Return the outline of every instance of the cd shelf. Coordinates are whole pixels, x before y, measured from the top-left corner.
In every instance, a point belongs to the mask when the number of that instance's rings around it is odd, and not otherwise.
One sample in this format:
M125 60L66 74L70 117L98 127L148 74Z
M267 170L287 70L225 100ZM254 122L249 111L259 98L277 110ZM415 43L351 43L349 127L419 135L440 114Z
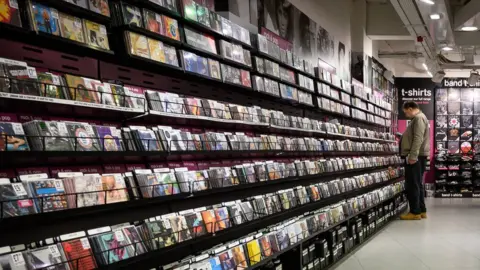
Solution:
M95 12L91 10L74 4L67 1L49 0L34 0L34 2L40 3L59 10L60 11L85 19L99 23L104 25L108 25L111 21L111 17Z
M145 268L145 269L173 262L198 253L199 251L206 250L220 244L244 237L249 234L256 231L260 228L265 228L290 218L296 217L302 215L306 212L317 210L322 207L336 203L344 199L349 199L368 192L397 183L399 180L394 180L372 186L364 189L362 193L349 193L342 196L335 196L324 200L283 211L277 214L266 216L259 220L254 220L247 223L217 232L214 236L206 239L202 237L201 241L190 240L191 244L187 247L176 248L176 246L168 247L160 250L148 252L104 267L106 269L121 269L130 267ZM401 192L391 197L351 215L343 218L341 222L336 223L334 227L347 221L386 202L401 196ZM274 254L272 258L267 258L265 262L263 260L246 269L256 269L268 261L280 255ZM307 240L311 239L315 236L319 235L328 231L332 227L328 226L313 234ZM287 248L291 251L305 241L302 240L297 243ZM184 242L178 245L187 244ZM184 251L188 248L188 252Z
M11 245L49 238L61 234L84 229L91 229L103 226L125 222L131 222L169 213L196 208L207 205L214 205L226 201L243 199L247 197L275 192L284 189L296 187L302 184L307 185L314 183L324 183L342 176L351 177L367 172L385 170L388 166L375 167L320 174L327 175L318 181L319 174L295 177L262 182L242 184L227 187L215 188L197 192L192 195L188 192L165 196L161 196L152 198L138 199L94 206L68 209L57 211L12 217L0 219L0 228L9 230L13 234L0 238L0 246ZM377 183L363 187L353 191L334 196L290 209L298 213L316 209L326 201L339 200L358 195L389 184L401 181L404 177L397 177L384 182ZM54 201L63 196L72 199L83 194L67 194L52 196ZM30 224L38 225L38 230L20 233ZM46 197L30 198L34 201L49 201ZM142 187L128 188L129 192L135 189L142 189ZM9 202L1 202L2 209L4 209L4 204ZM118 211L122 211L123 215L118 215ZM19 234L13 232L18 230ZM24 202L25 199L18 199ZM108 190L104 192L112 192Z

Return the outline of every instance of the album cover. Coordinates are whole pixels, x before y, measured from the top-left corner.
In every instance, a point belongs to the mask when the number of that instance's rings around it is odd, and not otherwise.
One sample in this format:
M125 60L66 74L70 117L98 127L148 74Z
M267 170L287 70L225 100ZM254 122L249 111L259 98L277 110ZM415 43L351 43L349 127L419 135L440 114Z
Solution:
M217 61L212 59L208 59L209 73L211 77L216 79L221 80L222 79L220 69L220 63Z
M435 122L436 126L436 128L447 128L447 116L445 115L437 115L436 118Z
M448 99L449 103L453 101L460 101L461 96L460 95L460 89L450 88L448 90Z
M78 239L74 239L63 242L61 244L65 253L66 259L69 263L70 269L85 270L97 269L97 264L89 242L88 238L80 238Z
M26 259L25 256L27 255L22 252L15 252L17 253L6 254L0 255L0 269L5 270L27 270L27 267L25 263Z
M462 142L461 145L461 153L462 153L466 154L471 152L472 148L472 146L470 142Z
M163 15L163 22L166 36L175 40L180 40L180 35L179 30L178 21L174 19L167 16Z
M210 11L205 7L201 5L197 5L196 11L197 15L197 21L201 24L206 25L204 26L210 27Z
M438 101L448 101L448 96L447 89L436 89L435 92L435 100Z
M60 32L62 37L75 41L83 43L85 43L84 31L81 19L77 17L71 16L60 12L59 15Z
M231 22L232 30L232 37L237 40L240 40L241 42L241 27L235 23L233 22Z
M435 140L438 141L446 141L447 139L447 129L445 128L439 128L435 129Z
M449 115L448 118L448 127L451 128L459 128L460 126L460 116L456 115Z
M30 150L25 133L21 124L20 123L16 123L0 122L0 151L28 151Z
M210 12L210 27L216 32L222 34L222 23L221 19L222 17L218 14L214 12Z
M245 49L241 49L243 50L243 54L244 64L245 64L250 67L252 67L252 60L250 51Z
M83 20L86 40L87 44L88 44L95 47L103 49L108 50L110 49L108 39L106 28L104 25L98 24L87 20Z
M474 120L473 127L476 128L480 128L480 115L476 115L474 116Z
M0 182L0 200L3 206L1 216L4 218L20 216L32 214L36 213L36 210L34 206L34 202L31 200L29 200L23 183L17 183L11 184L8 180L4 182Z
M290 244L290 239L286 230L287 229L281 229L276 231L276 239L280 250L283 250L287 248Z
M177 4L175 0L149 0L152 1L163 1L162 6L166 8L171 11L177 12L178 11L177 6Z
M465 89L460 89L460 100L462 101L466 101L470 102L474 100L474 90L471 88L463 88Z
M232 44L224 40L220 40L220 43L221 55L226 58L230 60L234 60L233 57L233 49Z
M137 141L138 143L139 141L139 149L142 151L163 151L163 149L160 143L160 142L153 131L153 130L148 129L146 130L133 130L134 137L136 137Z
M457 141L449 141L447 142L448 148L448 153L451 154L458 154L459 152L459 142Z
M227 19L223 17L221 17L222 32L224 36L231 37L232 37L232 22L231 22Z
M23 62L12 61L13 63L4 64L0 64L0 76L11 78L13 80L8 80L5 78L0 81L0 86L6 89L2 91L21 94L39 96L44 94L39 91L38 82L37 84L38 77L36 73L36 69L32 67L27 66L27 64Z
M165 44L164 45L166 59L168 64L179 67L179 64L177 54L175 47Z
M192 236L188 227L186 219L184 216L173 216L168 219L173 233L177 243L183 242L188 240L192 238Z
M27 250L25 253L26 261L29 269L43 269L66 270L70 268L67 263L63 264L61 263L66 261L65 255L63 249L60 244L55 244L53 245L47 246L36 248L37 249Z
M106 198L105 200L107 204L127 201L129 199L124 178L119 174L113 175L102 175L101 179L102 181L102 186L105 193Z
M183 64L185 71L187 71L195 73L199 73L198 70L198 57L196 54L186 51L182 51L183 59Z
M475 129L474 132L474 136L473 141L478 142L480 141L480 129Z
M459 115L461 114L460 105L462 103L458 102L449 101L448 104L448 114L451 115Z
M248 87L252 87L251 82L250 72L246 70L240 70L241 78L242 85Z
M447 115L447 106L448 102L444 101L437 101L436 104L436 115Z
M48 179L44 179L40 180L29 181L27 184L28 188L27 189L31 197L42 198L41 200L37 199L34 199L34 203L38 213L55 211L68 209L67 201L65 195L65 191L64 186L62 180Z
M167 27L164 27L163 16L162 18L163 15L156 13L147 9L143 9L143 22L145 26L145 30L146 29L152 32L162 35L166 35L165 31Z
M83 78L84 83L87 89L91 90L93 91L89 91L94 98L94 102L109 105L116 106L116 104L112 94L111 86L107 83L103 83L98 80L92 79Z
M70 137L73 137L72 141L74 145L75 151L98 151L102 150L100 147L94 131L93 130L92 126L86 123L66 122L66 126Z
M258 239L253 239L255 240L252 240L246 244L250 265L252 266L258 263L262 260L262 254L261 249L259 244Z
M201 212L202 218L205 225L208 233L214 233L216 230L217 225L216 224L216 219L214 210L210 209L211 210L206 210Z
M127 46L129 49L130 54L141 57L151 59L148 45L148 41L146 36L141 35L131 32L127 32L125 33L127 40Z
M263 53L268 54L268 41L266 37L262 35L259 34L257 35L258 39L258 50Z
M152 188L155 190L153 192L154 196L165 196L172 195L180 193L180 188L175 175L173 172L158 172L154 173L155 179L147 178L148 181L146 182L145 186L154 186L149 189L149 193L152 194Z
M90 10L108 17L110 17L110 13L108 0L89 0L89 6ZM72 1L76 1L78 0L74 0Z
M480 115L480 102L475 102L474 105L474 115Z
M150 248L152 250L154 250L170 246L176 244L176 240L172 232L171 227L167 227L163 221L157 220L155 221L149 221L142 225L142 229L147 231L147 239L151 239Z
M244 202L242 202L241 201L240 206L245 216L245 218L247 221L251 221L254 220L255 215L254 214L253 208L250 202L248 201Z
M66 189L66 193L79 193L76 195L67 195L67 199L69 208L75 208L92 206L105 204L105 198L100 175L86 175L84 176L80 176L74 177L64 178L64 185Z
M125 25L128 25L138 27L143 27L141 10L137 7L123 3L121 5L122 7L123 21Z
M57 10L37 3L33 3L31 7L32 7L32 14L34 30L51 34L58 36L60 35L60 31L59 14Z
M473 133L471 129L460 129L460 141L471 141L473 137Z
M223 208L218 208L214 210L216 222L215 227L215 231L217 231L225 229L231 227L231 223L230 218L228 211L226 207L221 207Z
M261 250L264 257L268 257L274 254L273 253L273 252L268 235L264 235L258 239L260 243Z
M60 80L60 77L51 73L42 72L38 72L37 75L40 88L40 96L43 96L52 98L65 99L65 95L64 90L62 84Z
M190 230L191 235L195 238L196 237L203 235L206 233L205 228L205 224L200 213L190 213L185 215L185 218L187 226Z
M469 102L463 101L461 103L461 114L464 115L473 115L473 102Z
M32 142L35 142L31 146L34 150L41 151L72 151L72 146L68 131L66 127L65 123L60 122L46 121L38 121L36 120L32 122L32 132L26 132L28 133L37 134L40 136L46 136L44 137L32 138Z
M229 250L224 252L223 252L218 255L218 259L219 259L221 265L221 269L226 270L235 270L235 262L231 250Z
M148 38L148 45L150 53L150 56L152 60L157 61L162 63L166 63L166 59L164 49L163 43L160 41L154 39Z
M210 76L209 74L209 70L208 59L204 57L198 56L197 57L197 73L206 76Z
M195 0L182 0L183 4L183 14L184 18L197 22L198 21L197 16L197 4L193 1Z
M126 107L140 109L145 109L145 98L144 89L138 87L130 86L124 86L124 89L126 97Z
M0 23L4 23L14 25L18 27L22 27L22 25L19 8L17 0L0 0L0 5L2 8L2 10L0 10Z
M461 120L460 127L463 128L472 128L473 126L473 116L469 116L463 115L462 117L461 115Z
M245 269L248 267L248 263L246 257L246 256L243 245L240 245L236 246L231 249L232 255L234 259L235 264L237 267L237 269Z
M92 239L95 243L101 253L101 258L104 264L110 264L133 257L135 254L133 246L129 245L128 241L125 235L121 229L99 235L92 236ZM115 248L114 252L110 251Z

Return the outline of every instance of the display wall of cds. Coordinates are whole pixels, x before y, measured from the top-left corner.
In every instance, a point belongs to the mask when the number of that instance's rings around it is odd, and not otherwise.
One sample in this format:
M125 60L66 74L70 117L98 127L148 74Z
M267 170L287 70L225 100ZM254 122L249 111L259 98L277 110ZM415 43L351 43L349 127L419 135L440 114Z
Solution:
M51 266L57 264L74 264L79 262L68 260L74 260L80 258L90 265L109 265L148 252L154 251L232 227L236 227L246 223L285 211L311 204L317 203L323 199L343 194L351 194L358 189L364 189L374 185L378 187L385 186L379 184L397 182L404 171L399 169L392 171L383 171L351 178L347 178L319 184L313 184L307 187L298 187L294 189L281 190L274 194L267 194L245 199L241 201L227 202L217 205L197 208L150 218L146 220L140 225L120 225L89 230L88 233L80 232L55 237L58 244L53 245L47 244L18 253L18 249L15 253L0 256L4 262L14 254L27 257L35 254L41 257L31 263L41 263ZM107 181L111 177L113 182L118 182L113 175L84 175L78 174L57 180L45 179L46 175L36 175L24 176L22 182L27 183L28 187L48 188L47 183L57 188L64 187L60 183L83 183ZM332 223L340 222L343 218L342 211L349 215L375 204L401 191L403 186L401 182L362 196L362 203L356 203L352 209L340 207L332 213ZM77 204L91 203L95 206L99 198L90 198L95 194L89 193L89 198L85 197L72 201ZM77 240L83 248L86 257L81 257L76 251L83 250L71 247L73 238L83 238ZM65 206L72 202L67 195L57 194L55 198L63 198ZM143 179L145 171L136 171L138 179ZM119 244L113 247L105 244L117 240ZM125 251L120 254L111 252L119 248ZM47 254L54 255L58 260L52 261ZM111 196L118 196L112 192Z

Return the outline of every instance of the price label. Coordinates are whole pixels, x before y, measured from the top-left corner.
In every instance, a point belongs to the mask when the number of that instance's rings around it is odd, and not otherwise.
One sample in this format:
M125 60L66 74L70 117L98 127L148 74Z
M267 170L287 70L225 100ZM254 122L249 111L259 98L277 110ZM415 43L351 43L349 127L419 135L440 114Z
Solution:
M24 135L24 131L21 124L19 123L12 123L12 128L15 135Z
M124 235L122 231L121 230L117 230L116 232L115 230L115 237L118 242L122 242L125 241Z
M22 183L12 183L12 187L17 197L18 196L27 196L27 193Z
M25 265L25 261L23 256L21 252L17 252L19 253L14 253L10 255L13 263L16 267L19 267Z
M62 180L58 179L56 180L54 180L54 184L57 191L64 191L64 188Z
M50 252L53 257L61 257L61 255L59 251L57 246L56 245L52 245L48 247L48 248Z
M81 238L80 240L83 248L84 250L89 249L91 248L90 244L88 240L88 238Z

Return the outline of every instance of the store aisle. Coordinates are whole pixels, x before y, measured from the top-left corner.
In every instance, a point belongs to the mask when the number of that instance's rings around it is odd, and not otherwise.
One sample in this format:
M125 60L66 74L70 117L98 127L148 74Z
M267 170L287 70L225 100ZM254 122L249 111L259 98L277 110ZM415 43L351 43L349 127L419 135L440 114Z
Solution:
M351 255L334 269L339 270L398 270L402 269L417 270L467 270L480 269L480 199L438 199L428 198L427 203L429 213L428 220L416 221L394 221L367 243Z

